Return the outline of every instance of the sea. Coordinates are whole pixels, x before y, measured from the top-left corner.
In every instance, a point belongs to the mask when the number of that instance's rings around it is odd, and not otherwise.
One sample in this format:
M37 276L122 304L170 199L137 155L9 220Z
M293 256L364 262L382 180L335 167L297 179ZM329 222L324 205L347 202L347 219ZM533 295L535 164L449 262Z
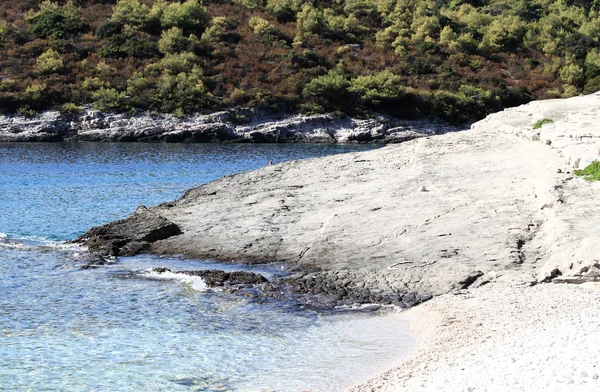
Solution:
M373 149L373 145L256 144L27 143L0 143L0 391L340 391L392 366L416 346L398 310L366 311L364 307L321 310L286 304L284 300L261 301L205 287L204 282L175 275L159 276L149 271L156 266L173 270L214 268L253 271L272 277L282 273L278 263L253 266L220 264L213 261L151 256L122 257L100 268L82 269L87 251L69 242L91 227L130 215L138 205L150 206L178 198L187 189L232 173L257 169L268 164Z

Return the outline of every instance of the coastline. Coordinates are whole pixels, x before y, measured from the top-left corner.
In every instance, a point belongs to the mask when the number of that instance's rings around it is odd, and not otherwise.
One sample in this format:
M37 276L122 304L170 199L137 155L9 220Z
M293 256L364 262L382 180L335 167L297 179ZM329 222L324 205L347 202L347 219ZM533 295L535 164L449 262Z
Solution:
M577 285L557 284L542 284L531 287L507 277L504 281L452 295L445 295L406 311L405 317L419 343L416 351L405 360L375 377L349 389L350 392L367 391L533 391L597 391L600 386L600 363L595 349L598 343L597 326L600 319L595 305L600 298L600 287L596 284Z
M54 111L47 111L28 117L17 114L0 115L0 142L59 142L63 141L96 142L191 143L329 143L399 143L416 138L458 131L460 127L424 120L401 120L377 113L367 118L355 118L333 114L307 116L271 113L258 109L241 109L217 112L205 115L199 114L179 118L171 115L140 111L132 114L124 113L105 113L86 107L79 114L67 115Z
M253 262L282 260L295 274L291 277L301 292L326 294L353 301L388 303L409 307L436 298L408 312L407 317L423 343L414 356L403 364L355 388L362 390L492 390L509 385L515 390L543 387L567 390L575 384L584 388L596 384L599 375L581 365L590 354L598 291L556 283L572 281L594 283L600 272L594 245L600 234L600 201L595 196L600 186L572 175L573 169L580 169L599 158L600 129L595 122L600 116L600 94L558 100L539 101L494 114L473 125L469 131L422 138L375 151L285 163L227 177L188 191L181 199L150 208L150 214L175 225L183 233L146 241L145 233L133 232L124 237L123 230L106 225L100 237L90 232L78 239L92 250L120 254L153 253ZM135 221L152 221L136 214L116 223L130 229ZM497 361L505 365L501 380L492 379ZM553 120L537 130L533 125L541 119ZM519 352L520 358L510 357L509 352ZM457 377L457 368L467 376Z

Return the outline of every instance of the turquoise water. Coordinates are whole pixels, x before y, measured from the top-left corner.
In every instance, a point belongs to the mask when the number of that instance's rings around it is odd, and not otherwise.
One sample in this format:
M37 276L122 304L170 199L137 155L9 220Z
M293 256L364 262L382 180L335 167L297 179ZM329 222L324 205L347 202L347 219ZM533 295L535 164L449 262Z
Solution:
M113 144L0 144L0 348L0 391L177 391L340 390L394 363L400 352L407 352L412 344L397 313L381 317L359 312L322 312L291 307L276 301L262 302L222 292L206 290L193 283L174 279L159 279L147 271L154 267L168 267L172 270L214 268L250 269L244 266L218 265L206 260L184 260L146 256L123 258L100 269L79 269L85 251L62 242L83 233L88 227L126 216L140 204L151 205L179 197L185 189L234 172L250 170L281 161L367 149L371 146L301 145ZM269 277L279 273L275 266L252 267Z

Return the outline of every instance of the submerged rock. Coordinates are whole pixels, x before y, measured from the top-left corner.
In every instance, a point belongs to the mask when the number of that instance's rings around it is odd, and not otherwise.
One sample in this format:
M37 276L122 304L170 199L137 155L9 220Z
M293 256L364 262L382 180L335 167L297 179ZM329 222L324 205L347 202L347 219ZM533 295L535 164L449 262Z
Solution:
M245 271L238 271L228 272L220 270L195 270L173 271L167 268L158 268L153 268L153 272L160 274L167 272L199 277L205 282L208 287L216 287L242 285L256 285L269 282L263 275Z

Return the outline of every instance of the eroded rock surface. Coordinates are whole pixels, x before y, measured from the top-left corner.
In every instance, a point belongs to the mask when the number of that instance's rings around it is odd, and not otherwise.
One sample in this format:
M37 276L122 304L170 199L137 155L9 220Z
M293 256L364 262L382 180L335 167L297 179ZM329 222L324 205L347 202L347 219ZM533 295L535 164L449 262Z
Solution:
M380 302L411 306L440 294L485 284L501 276L514 276L528 284L585 275L596 276L600 267L594 243L600 236L600 198L595 196L600 187L570 174L572 162L564 151L576 151L579 145L589 147L588 140L568 136L597 132L599 122L592 113L582 122L565 122L562 118L574 118L577 108L593 113L592 102L600 109L600 95L549 102L547 111L542 101L531 105L543 116L553 118L562 135L560 139L571 140L574 144L546 143L521 136L531 133L538 116L531 113L528 105L492 115L468 131L423 138L373 151L284 163L251 172L232 175L188 191L178 200L151 208L150 212L179 228L182 234L158 239L138 251L253 263L284 261L295 271L290 280L297 289L309 293L320 293L361 302ZM93 245L98 236L86 235ZM131 219L137 222L142 217L134 215ZM142 234L132 233L131 238L137 238Z
M56 112L47 112L31 117L16 115L0 115L0 142L35 141L97 141L120 142L235 142L280 143L295 142L328 143L361 142L396 143L424 136L456 131L456 127L444 126L426 121L403 121L380 115L369 119L356 119L331 115L307 116L297 116L268 114L258 110L245 110L233 112L219 112L207 115L197 115L180 118L143 112L135 114L110 114L87 108L75 117L69 117Z
M165 239L175 235L181 234L180 228L175 224L156 213L143 206L139 206L135 213L126 219L120 220L100 226L91 229L82 236L73 242L84 243L88 247L90 251L115 256L122 256L139 254L149 250L150 244L156 241Z

